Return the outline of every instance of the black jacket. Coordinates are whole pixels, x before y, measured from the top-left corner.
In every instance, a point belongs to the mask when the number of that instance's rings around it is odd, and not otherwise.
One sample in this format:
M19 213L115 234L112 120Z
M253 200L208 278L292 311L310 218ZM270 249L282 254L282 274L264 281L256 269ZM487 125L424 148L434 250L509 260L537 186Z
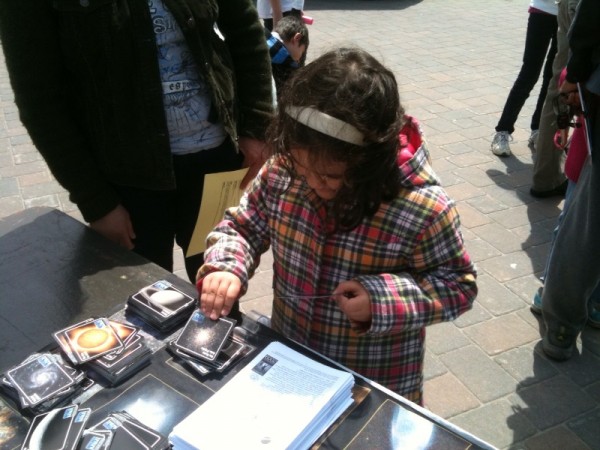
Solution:
M167 128L164 113L155 39L147 0L0 0L0 36L21 120L56 178L67 190L87 221L94 221L112 210L120 201L111 185L125 185L158 190L173 189L175 184ZM180 26L205 80L211 88L216 111L231 138L236 141L239 135L261 138L272 112L270 61L263 31L252 0L163 0ZM222 40L214 28L215 22L226 40Z

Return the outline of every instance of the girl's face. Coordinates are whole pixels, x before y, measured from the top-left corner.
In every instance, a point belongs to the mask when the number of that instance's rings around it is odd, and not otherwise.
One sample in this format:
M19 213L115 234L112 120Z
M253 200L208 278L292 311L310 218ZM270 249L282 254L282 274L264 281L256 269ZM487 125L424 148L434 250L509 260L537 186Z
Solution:
M291 154L293 167L297 175L305 179L310 188L314 190L317 195L324 200L333 200L344 183L344 176L346 169L346 163L335 161L321 161L315 168L309 157L309 151L305 149L291 149Z

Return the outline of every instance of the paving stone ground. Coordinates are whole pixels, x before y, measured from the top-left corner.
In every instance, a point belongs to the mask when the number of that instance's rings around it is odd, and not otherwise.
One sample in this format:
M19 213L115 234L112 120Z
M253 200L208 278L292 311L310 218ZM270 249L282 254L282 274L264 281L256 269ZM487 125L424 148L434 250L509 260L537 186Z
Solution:
M562 207L561 199L536 200L529 195L533 154L527 146L529 122L540 84L536 85L517 122L512 147L513 157L499 158L490 153L490 141L505 100L521 65L529 0L306 0L306 13L316 19L310 30L309 60L326 50L344 45L358 45L372 52L396 73L406 111L422 121L435 167L449 193L457 201L467 246L478 267L480 293L472 310L453 322L429 327L425 371L425 399L428 409L501 449L600 449L600 331L587 327L578 343L578 354L569 362L557 363L545 358L539 344L543 323L529 311L529 301L541 283L538 278L545 263L553 226ZM33 206L53 206L81 220L81 216L50 173L19 120L5 66L0 60L0 218ZM244 310L270 315L271 255L266 254L242 304ZM180 250L175 250L177 274L185 278Z

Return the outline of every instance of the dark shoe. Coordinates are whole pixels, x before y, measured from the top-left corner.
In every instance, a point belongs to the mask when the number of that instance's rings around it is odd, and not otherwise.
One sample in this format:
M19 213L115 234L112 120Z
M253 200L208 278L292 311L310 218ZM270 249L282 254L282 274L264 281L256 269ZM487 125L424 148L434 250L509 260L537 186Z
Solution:
M560 361L568 360L571 356L576 345L576 335L566 334L564 327L562 327L557 331L548 330L542 340L542 349L547 356L553 359Z
M530 191L530 195L537 198L547 198L557 196L564 196L566 192L568 184L568 182L566 179L562 184L550 190L542 191L531 188Z

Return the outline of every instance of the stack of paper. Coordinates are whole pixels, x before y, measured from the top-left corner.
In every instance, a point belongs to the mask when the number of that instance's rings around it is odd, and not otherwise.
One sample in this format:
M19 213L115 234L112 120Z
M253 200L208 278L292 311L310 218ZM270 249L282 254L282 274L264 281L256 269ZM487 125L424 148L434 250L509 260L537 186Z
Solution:
M270 344L222 388L174 428L169 437L175 449L197 449L206 450L239 448L248 449L306 449L352 404L352 388L355 380L350 373L318 363L278 342Z

